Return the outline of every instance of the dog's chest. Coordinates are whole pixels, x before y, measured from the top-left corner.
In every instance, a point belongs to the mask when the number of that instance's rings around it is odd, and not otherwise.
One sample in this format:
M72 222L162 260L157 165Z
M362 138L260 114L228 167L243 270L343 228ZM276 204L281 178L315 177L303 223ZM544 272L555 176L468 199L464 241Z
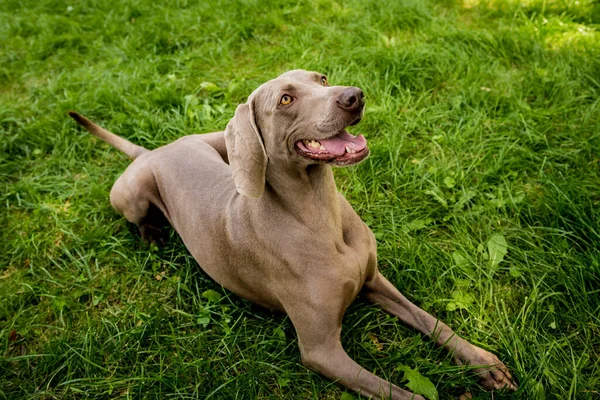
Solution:
M299 249L300 257L295 257L295 263L302 270L309 273L310 278L316 285L328 287L333 291L343 289L344 297L353 300L360 291L364 283L376 271L376 248L374 236L366 225L355 214L349 219L345 220L340 231L329 231L325 232L313 231L310 237Z
M341 247L340 252L342 259L340 262L340 266L341 271L348 279L352 279L356 284L355 293L353 293L354 298L358 294L364 283L376 270L376 246L375 239L371 231L359 218L354 224L344 228L343 233L343 238L344 246Z

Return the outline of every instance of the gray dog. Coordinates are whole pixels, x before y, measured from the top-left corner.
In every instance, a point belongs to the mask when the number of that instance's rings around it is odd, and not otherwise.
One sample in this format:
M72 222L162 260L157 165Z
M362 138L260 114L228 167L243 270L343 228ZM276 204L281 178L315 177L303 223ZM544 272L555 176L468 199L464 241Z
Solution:
M329 86L326 76L318 73L294 69L262 85L251 94L246 104L240 104L224 132L187 136L163 147L149 151L107 131L74 112L69 114L93 134L113 145L134 160L113 186L110 195L111 205L131 222L138 226L143 238L153 240L167 223L173 226L204 271L220 284L242 297L266 307L286 312L296 329L302 364L366 396L397 399L423 399L365 370L347 355L340 342L343 314L359 293L402 321L424 333L452 352L458 363L472 365L487 389L517 389L508 370L496 356L460 338L449 327L406 299L378 270L375 238L344 197L337 191L331 166L350 166L364 160L369 153L365 138L349 134L344 128L360 122L364 108L363 92L357 87Z

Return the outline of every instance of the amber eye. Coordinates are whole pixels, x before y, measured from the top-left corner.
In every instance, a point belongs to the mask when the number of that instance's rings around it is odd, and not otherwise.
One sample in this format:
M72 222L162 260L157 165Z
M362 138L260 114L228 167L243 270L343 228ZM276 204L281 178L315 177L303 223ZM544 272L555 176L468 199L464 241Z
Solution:
M329 86L327 78L324 76L322 77L321 78L321 82L323 85L324 86Z
M280 104L283 105L287 105L291 103L293 99L292 98L291 96L287 95L283 95L280 101Z

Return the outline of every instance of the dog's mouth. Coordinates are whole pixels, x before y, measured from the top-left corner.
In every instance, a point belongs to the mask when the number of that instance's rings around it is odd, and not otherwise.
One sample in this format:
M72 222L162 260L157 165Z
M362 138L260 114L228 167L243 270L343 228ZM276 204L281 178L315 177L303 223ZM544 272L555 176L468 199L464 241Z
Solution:
M366 140L362 134L355 136L343 130L341 133L325 139L304 139L296 142L296 149L299 154L306 158L317 161L334 164L340 166L346 166L355 164L365 159L369 153Z

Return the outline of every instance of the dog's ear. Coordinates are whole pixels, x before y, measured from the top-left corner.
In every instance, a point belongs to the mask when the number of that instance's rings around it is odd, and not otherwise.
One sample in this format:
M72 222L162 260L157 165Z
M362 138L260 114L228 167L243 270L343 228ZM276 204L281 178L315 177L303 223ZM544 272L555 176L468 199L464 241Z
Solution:
M256 123L254 103L251 97L246 104L242 104L237 107L235 114L228 124L225 131L225 138L229 162L231 167L234 181L238 192L243 195L253 198L259 198L264 193L266 169L268 160L262 138Z

